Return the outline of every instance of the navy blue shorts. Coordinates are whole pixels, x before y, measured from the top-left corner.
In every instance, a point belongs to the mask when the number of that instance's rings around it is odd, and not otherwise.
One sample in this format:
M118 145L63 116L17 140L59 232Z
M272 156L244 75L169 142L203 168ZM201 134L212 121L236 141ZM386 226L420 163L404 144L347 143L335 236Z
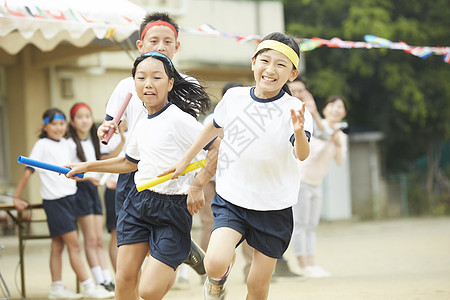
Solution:
M134 176L136 172L136 171L129 173L119 174L119 176L117 182L115 200L115 211L116 217L118 216L121 209L122 209L124 202L128 195L131 190L135 188Z
M77 217L85 216L91 214L98 215L102 215L102 208L100 198L98 192L97 187L89 181L85 181L81 182L77 182L77 187L78 189L75 195L76 200L75 209L75 213Z
M113 189L105 188L104 196L104 200L106 216L106 225L108 232L116 228L116 224L115 203L115 190Z
M237 206L227 201L216 193L211 206L213 213L214 221L213 226L213 230L222 227L226 227L231 228L241 233L243 237L239 243L246 239L248 244L265 255L270 257L280 259L288 247L291 239L293 228L293 215L291 207L282 210L262 211L251 210Z
M43 207L47 216L47 222L51 238L76 230L76 217L74 211L75 199L75 195L71 195L59 199L53 200L43 200Z
M140 192L139 193L135 187L129 194L124 203L123 209L119 212L117 224L117 240L118 246L143 242L149 242L150 256L166 264L175 270L189 254L191 245L191 238L190 233L192 225L192 217L187 209L187 195L169 195L161 194L147 190Z

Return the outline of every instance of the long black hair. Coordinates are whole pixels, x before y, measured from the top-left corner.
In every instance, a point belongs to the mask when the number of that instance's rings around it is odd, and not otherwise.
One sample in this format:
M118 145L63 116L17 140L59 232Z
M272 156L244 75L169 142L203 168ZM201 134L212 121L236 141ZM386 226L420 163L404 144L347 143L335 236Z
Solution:
M65 114L59 109L57 108L48 108L44 113L42 117L43 121L44 121L44 125L52 122L54 119L56 115L60 115L64 117L65 120L66 118ZM40 134L39 133L39 138L46 138L47 136L47 132L43 130L43 127ZM66 137L67 133L67 131L65 134Z
M81 162L85 162L87 161L86 156L82 147L80 138L75 128L69 122L69 136L72 137L72 138L76 145L76 152L77 156ZM94 122L90 130L90 137L94 147L96 159L99 160L101 155L100 150L100 143L99 139L97 135L97 127ZM77 106L82 105L86 107L90 108L87 104L83 103L77 103L72 106L72 107L70 111L71 119L72 121L76 111L73 111Z
M282 33L276 32L274 32L264 37L261 41L261 42L267 40L274 40L282 43L285 44L294 50L294 51L300 58L300 49L298 44L293 37L287 35ZM285 83L282 88L282 89L290 95L292 95L292 94L289 88L286 83ZM254 56L255 57L262 53L272 49L264 48L257 52ZM293 67L297 68L297 65Z
M178 72L174 67L170 59L162 53L156 52L149 52L142 55L135 60L132 71L133 79L135 76L137 66L144 60L150 57L159 60L163 63L165 71L169 78L169 79L174 78L173 88L168 94L168 100L185 112L193 116L198 119L198 113L204 114L209 110L211 103L210 97L209 96L201 85L195 82L187 80L182 76Z

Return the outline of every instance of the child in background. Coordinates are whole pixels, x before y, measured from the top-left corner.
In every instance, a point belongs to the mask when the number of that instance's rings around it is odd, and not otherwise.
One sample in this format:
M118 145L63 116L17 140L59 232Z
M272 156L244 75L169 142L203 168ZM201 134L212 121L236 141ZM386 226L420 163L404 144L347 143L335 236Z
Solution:
M47 218L47 222L51 237L50 268L52 280L52 285L48 298L53 299L106 298L113 297L110 293L95 285L86 270L81 255L81 248L76 229L76 217L74 211L76 187L76 183L61 176L57 173L38 168L41 184L41 196L43 200L43 205ZM71 159L69 142L64 137L66 133L67 123L64 113L55 107L44 112L42 131L30 154L30 158L56 165L62 165ZM83 288L83 294L73 293L64 287L62 279L62 253L65 245L67 246L70 263ZM27 166L18 184L14 194L14 204L18 212L21 212L29 205L20 198L35 168Z
M216 177L216 194L213 200L214 225L204 262L206 271L208 276L204 286L204 296L206 300L225 299L226 293L225 284L235 259L235 249L245 238L253 250L253 258L247 281L247 299L267 299L269 291L270 281L276 262L288 248L293 228L292 206L296 203L300 183L299 172L299 161L305 160L309 154L309 138L312 132L312 117L306 109L304 104L291 96L286 83L295 79L298 74L299 48L294 39L281 33L272 33L265 37L258 46L252 60L252 68L257 87L237 87L229 90L214 109L214 120L206 126L194 144L180 161L160 175L175 171L171 178L176 178L209 140L223 133L224 137L220 146Z
M106 177L105 182L104 200L106 215L106 225L107 229L110 234L109 251L110 258L114 271L116 271L117 251L116 221L115 204L115 195L117 184L118 174L105 173L107 174L102 175ZM103 159L113 158L119 156L124 156L124 151L123 147L125 143L127 131L127 123L124 119L119 126L119 135L113 135L107 145L101 144L100 147ZM101 182L104 180L102 176Z
M192 214L196 213L204 204L202 189L197 187L195 182L209 180L214 173L217 151L208 151L207 164L195 177L192 172L178 179L162 183L140 192L134 187L128 195L119 213L117 225L118 251L116 281L116 299L128 300L136 298L135 289L138 279L138 274L142 264L149 252L150 256L142 272L139 285L139 296L145 299L162 299L174 283L176 270L189 254L191 246L190 234L192 223ZM176 70L168 57L158 52L149 52L136 59L132 73L135 80L135 90L148 112L147 118L140 120L129 136L125 157L119 157L106 160L70 165L73 169L65 176L70 177L76 173L91 171L128 173L137 170L134 178L136 186L147 182L175 162L191 145L202 129L202 125L196 120L197 113L207 110L211 101L200 85L185 80ZM204 147L208 149L217 149L220 140L216 139ZM189 103L184 99L189 94ZM191 197L187 197L188 191Z
M114 286L110 272L108 268L106 256L103 243L103 215L101 203L97 188L99 184L98 174L86 174L83 179L77 179L77 186L78 189L76 193L75 212L79 224L83 233L86 257L92 273L97 284L103 286L107 291L114 292ZM100 144L96 133L97 131L92 115L91 109L86 103L78 103L73 105L70 111L69 140L71 147L72 158L70 162L77 162L94 161L100 159Z

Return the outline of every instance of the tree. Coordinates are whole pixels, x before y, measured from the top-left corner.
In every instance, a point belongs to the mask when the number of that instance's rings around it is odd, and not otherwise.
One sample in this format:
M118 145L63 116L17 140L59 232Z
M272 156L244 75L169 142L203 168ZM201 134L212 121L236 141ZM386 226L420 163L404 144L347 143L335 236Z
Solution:
M350 106L348 120L354 130L376 130L384 133L385 139L381 145L387 173L410 171L416 159L423 156L437 159L436 148L450 139L450 65L443 62L442 56L433 56L426 59L421 59L399 50L379 49L340 49L323 47L306 53L306 73L312 92L318 98L319 107L324 98L332 94L340 94L348 99ZM450 46L450 36L447 31L450 26L450 7L447 0L314 0L284 0L285 17L287 33L300 38L320 37L326 39L338 37L344 40L362 41L365 34L370 34L394 41L403 41L410 45L437 46ZM436 175L436 162L429 161L428 182Z

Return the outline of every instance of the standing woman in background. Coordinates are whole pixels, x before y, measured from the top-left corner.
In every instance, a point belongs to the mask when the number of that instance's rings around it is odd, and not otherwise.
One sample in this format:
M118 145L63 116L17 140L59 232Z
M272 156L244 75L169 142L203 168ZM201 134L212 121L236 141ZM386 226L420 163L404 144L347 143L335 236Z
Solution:
M311 139L311 152L309 157L300 165L301 182L297 205L293 206L294 216L294 230L292 240L294 251L300 267L306 277L317 278L330 277L330 273L326 271L320 266L316 265L315 259L316 241L316 229L319 223L322 205L322 182L327 173L331 161L335 160L338 165L344 164L347 154L347 137L345 133L341 131L339 124L346 115L347 111L343 97L337 96L331 96L326 101L322 111L325 118L317 122L317 129ZM300 99L306 102L306 99Z
M98 174L86 174L83 179L77 181L78 190L76 194L75 211L77 219L83 233L86 256L93 275L98 285L102 285L107 291L114 292L114 285L111 275L107 266L107 261L105 252L103 246L103 214L100 199L97 188L99 184ZM100 144L97 135L97 129L94 123L91 109L86 103L77 103L70 110L69 140L72 146L72 162L81 162L100 160Z

